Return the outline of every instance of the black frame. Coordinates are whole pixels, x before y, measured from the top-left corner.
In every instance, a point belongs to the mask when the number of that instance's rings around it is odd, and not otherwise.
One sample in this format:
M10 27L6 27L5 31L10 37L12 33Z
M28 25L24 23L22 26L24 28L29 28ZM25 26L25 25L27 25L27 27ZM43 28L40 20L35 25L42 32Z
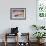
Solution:
M26 20L26 13L26 8L10 8L10 19L13 20ZM25 10L25 16L24 14L25 17L21 18L12 18L12 10L14 9L18 9L22 10L20 9Z

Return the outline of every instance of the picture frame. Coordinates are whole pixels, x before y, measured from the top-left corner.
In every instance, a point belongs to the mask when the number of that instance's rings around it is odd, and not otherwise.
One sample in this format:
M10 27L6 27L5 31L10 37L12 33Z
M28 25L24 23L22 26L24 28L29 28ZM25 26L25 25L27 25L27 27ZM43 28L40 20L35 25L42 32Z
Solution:
M44 25L42 26L46 25L45 20L46 22L46 3L45 5L46 1L46 0L37 0L36 3L36 24L39 25Z
M46 3L45 5L46 1L46 0L37 0L36 2L36 6L37 14L36 14L40 19L45 18L46 18Z
M26 18L26 8L10 8L10 19L13 20L25 20Z

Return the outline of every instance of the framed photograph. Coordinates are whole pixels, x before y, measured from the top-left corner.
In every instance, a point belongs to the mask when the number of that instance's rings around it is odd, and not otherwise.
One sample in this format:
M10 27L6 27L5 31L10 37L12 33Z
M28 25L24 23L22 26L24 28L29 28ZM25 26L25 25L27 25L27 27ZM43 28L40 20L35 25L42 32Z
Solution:
M37 15L39 18L40 19L46 18L46 0L37 0L36 4L37 2L37 7L36 5L37 9Z
M10 8L10 19L13 20L25 20L26 18L26 8Z
M46 0L37 0L36 3L36 24L40 26L41 24L41 26L44 25L42 26L46 25L45 21L46 23Z

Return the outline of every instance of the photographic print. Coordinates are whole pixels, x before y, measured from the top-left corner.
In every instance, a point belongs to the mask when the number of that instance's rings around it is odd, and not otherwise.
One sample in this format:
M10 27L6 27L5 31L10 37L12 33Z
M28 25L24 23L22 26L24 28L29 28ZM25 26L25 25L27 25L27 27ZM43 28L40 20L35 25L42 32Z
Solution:
M15 20L25 20L26 18L26 8L10 8L10 19Z

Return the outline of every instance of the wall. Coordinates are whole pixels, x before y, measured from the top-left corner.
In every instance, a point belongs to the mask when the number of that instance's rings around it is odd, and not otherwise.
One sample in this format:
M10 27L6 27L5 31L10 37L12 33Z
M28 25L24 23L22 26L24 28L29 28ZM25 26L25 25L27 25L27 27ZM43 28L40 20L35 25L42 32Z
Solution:
M0 34L2 34L6 32L10 32L9 28L13 27L17 27L15 26L19 27L19 32L26 32L24 33L29 32L30 32L30 36L32 36L32 32L35 32L33 31L32 31L31 26L32 24L36 24L36 0L0 0ZM26 8L26 20L10 20L10 8Z

